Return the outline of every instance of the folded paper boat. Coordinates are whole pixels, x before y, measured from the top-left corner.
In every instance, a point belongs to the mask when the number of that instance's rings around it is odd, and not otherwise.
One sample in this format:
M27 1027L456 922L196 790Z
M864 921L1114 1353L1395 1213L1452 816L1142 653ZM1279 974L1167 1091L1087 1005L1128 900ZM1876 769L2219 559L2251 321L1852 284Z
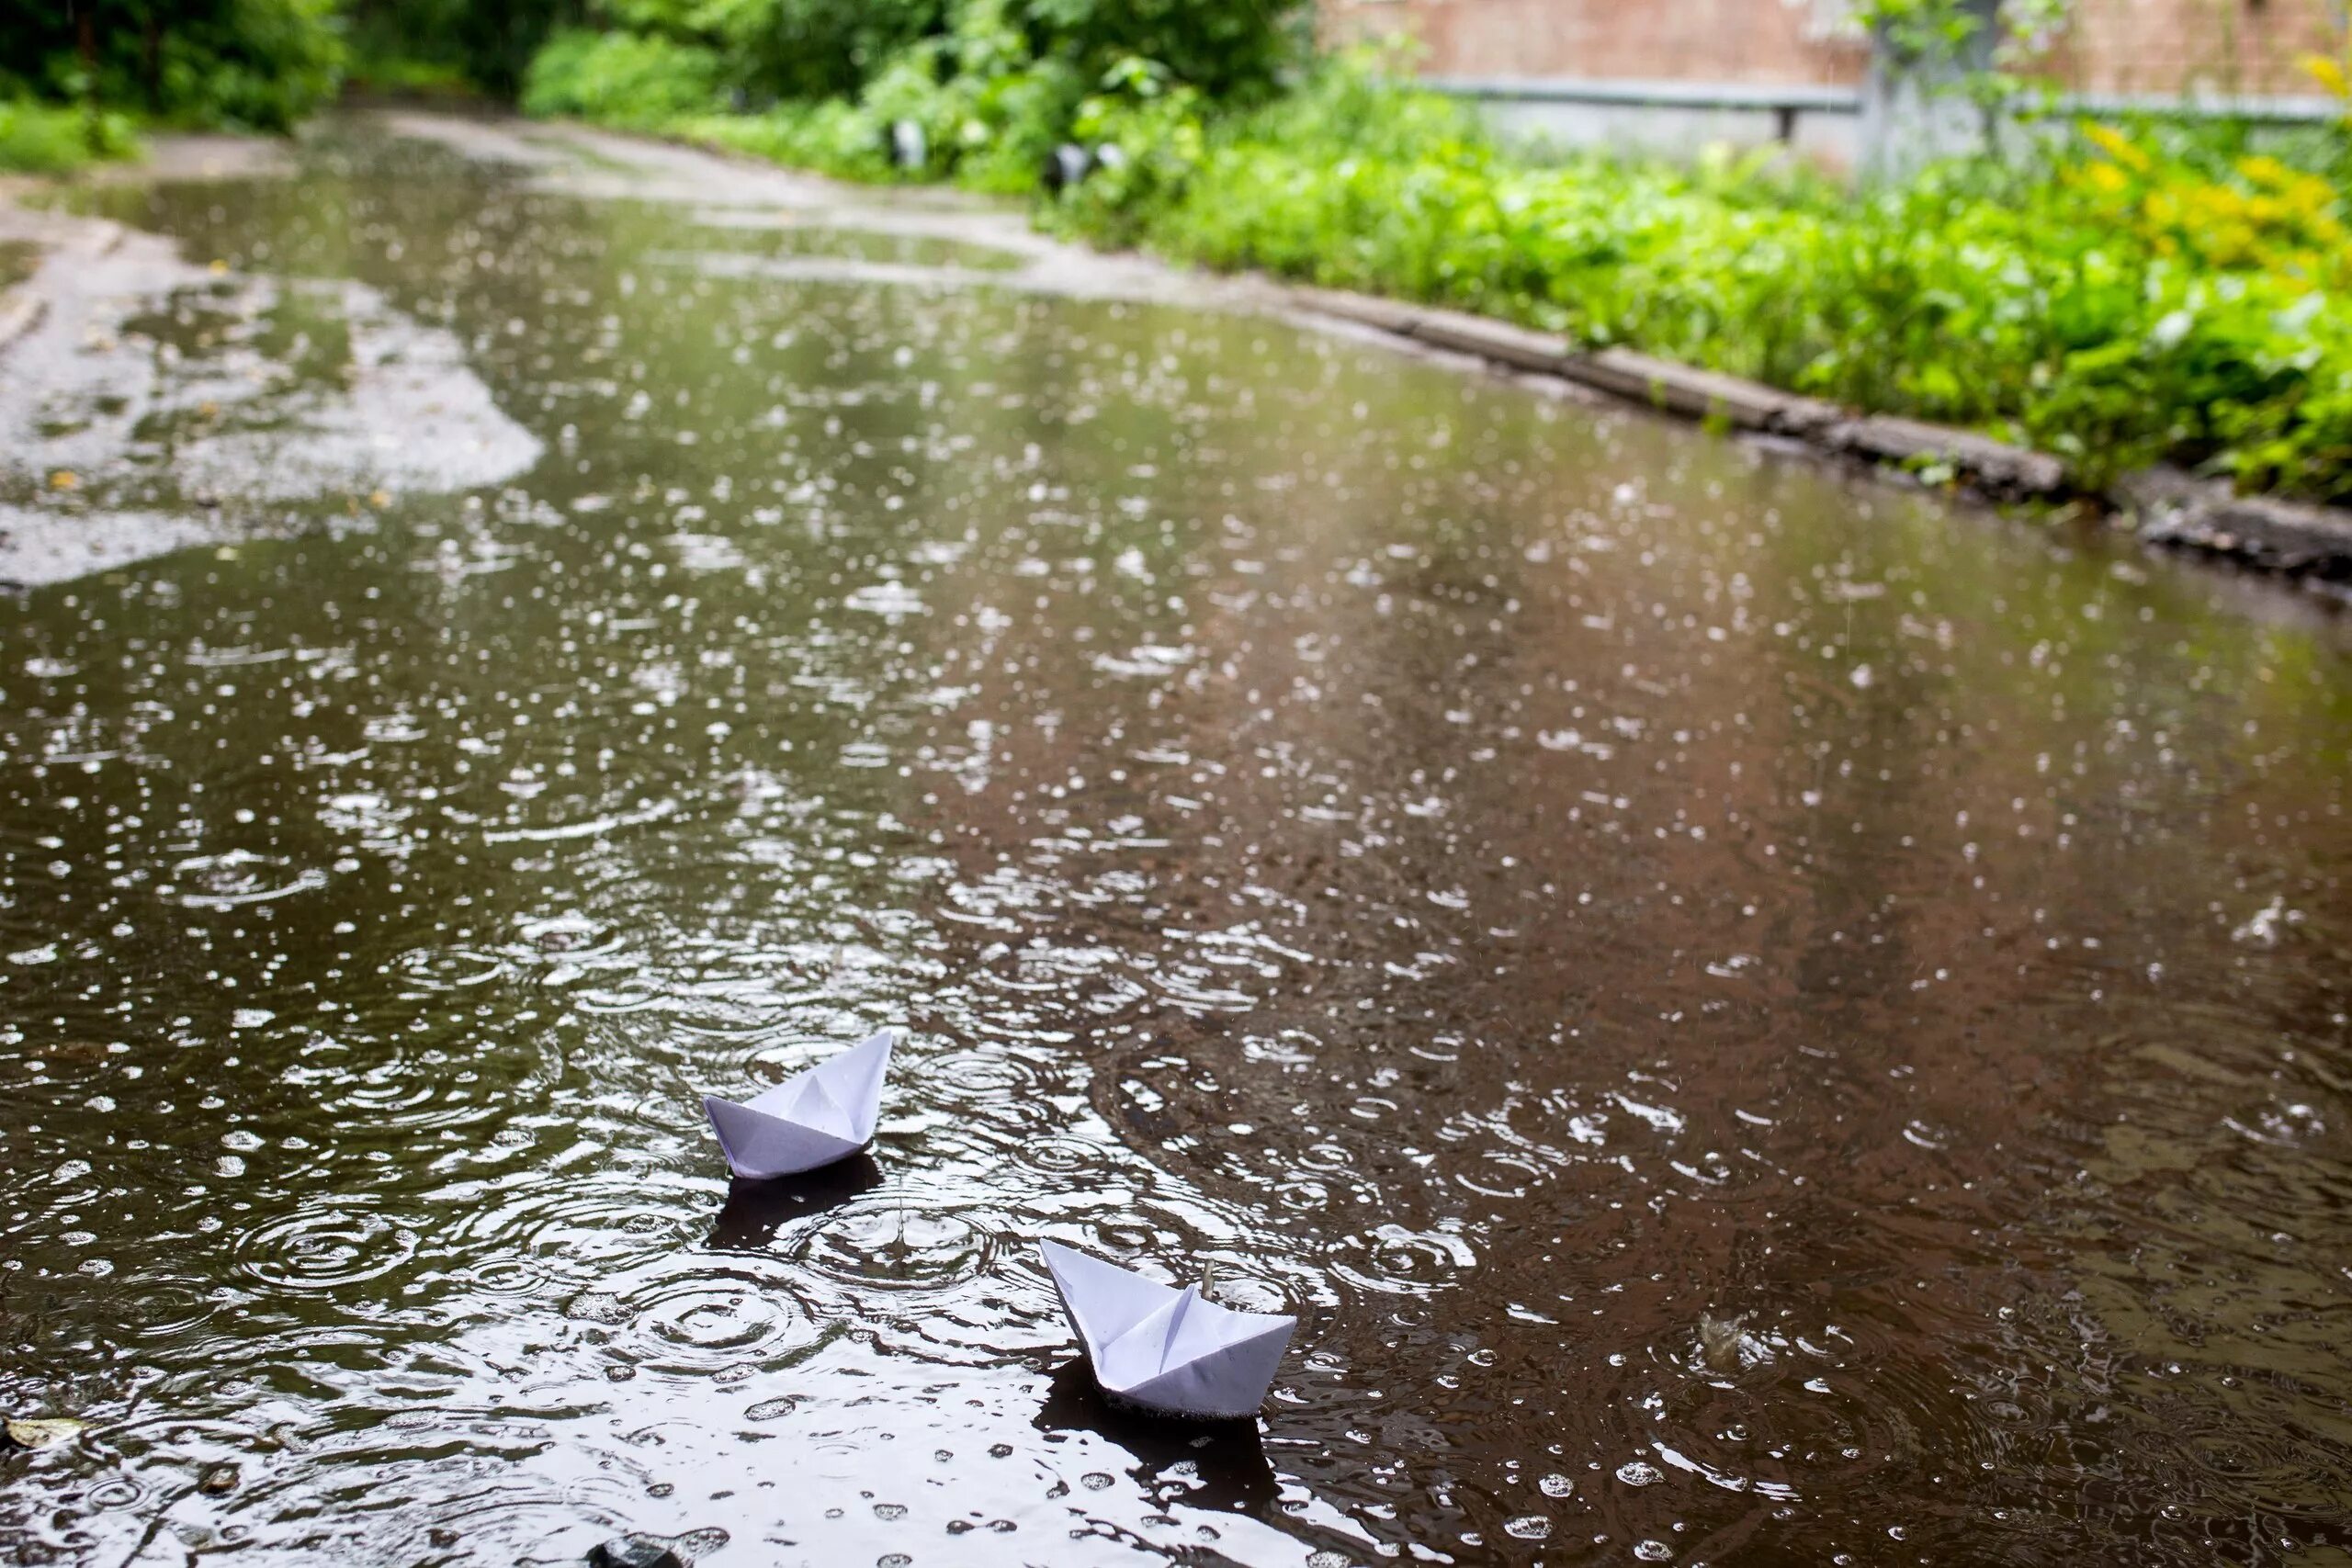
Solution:
M855 1152L870 1141L876 1127L880 1096L897 1031L886 1030L741 1103L706 1094L703 1102L732 1171L738 1177L759 1179L787 1176L829 1165Z
M1086 1351L1098 1382L1110 1397L1164 1414L1211 1419L1252 1417L1261 1404L1296 1324L1294 1317L1228 1310L1204 1299L1197 1286L1175 1288L1048 1240L1041 1247L1061 1303Z

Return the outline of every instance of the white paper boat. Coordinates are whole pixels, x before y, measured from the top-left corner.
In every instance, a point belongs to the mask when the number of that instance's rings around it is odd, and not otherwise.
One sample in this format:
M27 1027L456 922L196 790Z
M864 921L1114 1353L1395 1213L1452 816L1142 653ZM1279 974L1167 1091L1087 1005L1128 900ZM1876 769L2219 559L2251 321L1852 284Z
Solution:
M1053 1241L1041 1244L1056 1289L1103 1391L1112 1397L1167 1414L1213 1419L1244 1418L1257 1414L1295 1325L1295 1317L1232 1311L1205 1299L1196 1285L1175 1289Z
M810 1170L846 1157L870 1142L877 1123L880 1094L897 1032L886 1029L856 1045L741 1103L707 1094L703 1101L732 1172L742 1179L771 1179Z

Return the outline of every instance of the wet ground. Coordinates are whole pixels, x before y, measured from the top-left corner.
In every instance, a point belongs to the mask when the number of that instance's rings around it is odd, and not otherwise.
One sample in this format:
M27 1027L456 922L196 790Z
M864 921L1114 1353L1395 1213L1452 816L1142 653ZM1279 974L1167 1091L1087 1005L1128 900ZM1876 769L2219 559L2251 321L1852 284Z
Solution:
M880 199L612 140L412 120L331 133L295 174L87 190L30 225L93 257L6 361L0 486L23 586L0 609L0 1407L88 1422L70 1442L0 1456L0 1528L23 1562L569 1563L624 1529L736 1564L2352 1562L2352 663L2342 627L2284 594L1252 313L1240 292L1074 255L954 202ZM1197 1434L1116 1415L1091 1393L1034 1249L1046 1235L1175 1277L1214 1258L1221 1299L1303 1319L1259 1428ZM909 1028L872 1156L814 1179L731 1189L695 1098L773 1079L884 1023Z

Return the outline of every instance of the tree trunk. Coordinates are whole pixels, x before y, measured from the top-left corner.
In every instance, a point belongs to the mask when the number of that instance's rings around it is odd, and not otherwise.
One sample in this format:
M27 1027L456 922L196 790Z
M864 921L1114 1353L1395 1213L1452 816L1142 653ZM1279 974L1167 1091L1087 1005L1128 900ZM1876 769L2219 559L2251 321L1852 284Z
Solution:
M160 68L160 51L164 31L160 17L152 8L144 17L141 33L141 83L147 107L153 114L162 110Z
M1999 35L1999 0L1958 0L1958 8L1975 19L1975 28L1961 48L1910 55L1897 47L1883 28L1874 34L1872 54L1865 85L1860 130L1862 173L1873 180L1898 179L1938 159L1984 150L1997 133L1984 107L1967 90L1972 80L1993 69Z
M76 31L77 52L83 71L86 118L85 141L94 153L102 150L104 140L100 123L101 110L99 85L97 39L94 0L74 0L73 10Z
M85 93L95 104L97 91L97 46L94 0L79 0L74 8L76 28L77 51L85 76Z

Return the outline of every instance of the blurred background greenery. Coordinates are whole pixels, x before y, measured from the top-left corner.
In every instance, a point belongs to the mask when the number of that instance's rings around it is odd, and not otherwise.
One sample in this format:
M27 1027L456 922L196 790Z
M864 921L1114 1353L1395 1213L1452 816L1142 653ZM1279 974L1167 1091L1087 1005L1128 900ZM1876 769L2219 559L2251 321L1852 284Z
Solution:
M1898 178L1857 183L1775 149L1668 162L1499 137L1472 106L1420 88L1397 57L1317 52L1311 7L1295 0L0 0L0 167L51 171L135 152L140 126L287 131L345 90L496 101L871 181L944 181L1034 201L1041 224L1099 243L1457 306L1739 373L1850 404L1972 426L2060 453L2092 484L2160 460L2230 478L2243 489L2352 502L2352 252L2344 197L2352 169L2352 121L2340 115L2286 128L2211 116L2085 121L2058 112L2035 78L2035 53L2065 36L2066 0L1862 0L1857 17L1886 61L1950 85L1986 127L1981 145ZM2313 93L2347 101L2341 47L2304 62Z

